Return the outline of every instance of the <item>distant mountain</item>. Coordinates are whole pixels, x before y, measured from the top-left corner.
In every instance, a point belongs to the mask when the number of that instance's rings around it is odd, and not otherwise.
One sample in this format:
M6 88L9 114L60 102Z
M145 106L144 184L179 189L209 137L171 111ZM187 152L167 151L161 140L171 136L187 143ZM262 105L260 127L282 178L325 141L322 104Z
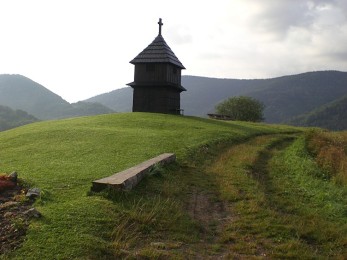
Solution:
M69 113L66 115L73 116L92 115L105 114L112 113L115 111L106 106L96 102L91 102L79 101L79 102L71 104L71 109Z
M188 90L181 95L181 106L184 110L184 115L190 115L206 117L207 113L214 112L215 105L227 98L241 95L250 96L263 102L266 107L264 113L265 121L269 123L287 123L303 125L321 126L331 129L347 129L340 121L347 121L343 109L338 109L345 104L340 98L347 95L347 72L331 71L319 71L268 79L241 80L235 79L221 79L191 76L182 76L182 85ZM86 100L71 104L39 84L23 76L17 75L0 75L0 105L7 106L15 110L23 110L41 120L100 114L116 112L127 112L132 110L132 91L130 87L115 90L111 92L99 95ZM330 117L323 120L326 116ZM323 121L326 123L318 123Z
M265 111L265 117L267 122L276 123L280 123L285 122L292 118L309 112L336 100L347 94L347 72L329 71L323 71L319 72L312 72L266 80L265 88L257 89L246 94L262 101L266 106Z
M21 75L0 75L0 105L7 106L13 109L19 109L27 112L42 120L62 118L77 116L100 114L114 112L111 109L100 104L79 102L75 104L70 104L59 96L37 83Z
M182 95L182 106L185 110L185 114L191 114L203 116L208 112L213 112L216 104L229 97L243 95L250 96L263 102L266 106L264 111L265 121L271 123L281 123L287 121L291 118L308 112L339 98L347 93L347 73L335 71L323 71L319 72L310 72L301 74L268 79L245 80L223 79L211 79L198 77L183 77L183 85L189 90Z
M125 88L117 89L113 91L95 96L83 101L90 102L96 102L104 105L112 109L117 112L131 112L132 110L132 97L133 91L131 87L127 87Z
M38 121L38 119L31 115L30 115L24 111L20 110L14 110L8 107L0 105L0 131L1 131L13 128Z
M331 130L347 130L347 95L342 98L321 107L309 113L300 116L293 119L287 123L300 126L312 126L325 128Z
M227 98L233 96L245 95L253 97L263 102L266 107L264 113L265 121L271 123L279 123L288 122L290 119L307 113L333 101L347 94L347 72L331 71L319 71L268 79L241 80L235 79L222 79L191 76L182 76L182 85L188 90L181 93L181 105L186 115L204 116L208 113L213 112L215 105ZM131 111L132 101L132 89L129 87L120 89L88 99L87 101L92 101L101 103L117 111Z

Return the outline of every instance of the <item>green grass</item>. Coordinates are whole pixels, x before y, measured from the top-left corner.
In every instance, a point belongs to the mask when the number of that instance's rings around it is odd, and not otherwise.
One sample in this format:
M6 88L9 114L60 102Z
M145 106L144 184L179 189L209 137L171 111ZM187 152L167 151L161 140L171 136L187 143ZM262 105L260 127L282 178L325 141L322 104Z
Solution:
M24 181L44 191L34 206L43 214L43 218L32 221L25 241L21 248L0 258L9 259L176 259L219 257L240 258L343 258L347 251L346 188L322 178L321 169L305 148L305 136L300 134L299 129L286 126L235 122L226 122L190 117L140 113L127 113L42 122L0 133L0 172L10 172L16 170ZM119 192L108 190L97 194L90 192L91 181L125 169L164 152L175 152L178 157L178 162L164 168L157 168L131 192Z
M159 233L157 239L162 239L162 234L167 234L174 246L180 241L195 241L198 237L198 225L187 216L182 209L181 192L196 184L189 178L174 178L167 174L162 177L148 178L134 191L124 195L123 200L117 199L110 200L102 196L87 196L92 180L107 176L139 163L164 152L173 152L177 154L179 164L183 165L192 158L203 160L205 151L210 152L216 144L238 143L257 135L293 131L298 130L284 126L270 126L263 124L255 124L234 122L230 123L191 117L186 117L140 113L127 113L40 122L0 133L0 172L18 171L20 177L33 187L38 187L44 191L35 206L43 214L43 218L32 222L25 241L20 249L1 258L22 259L108 259L125 252L127 246L132 247L131 240L153 230ZM173 230L163 230L169 223L159 221L156 214L162 211L159 204L167 205L168 210L165 214L172 211L177 218ZM139 255L163 254L151 246L145 246L137 250ZM117 235L117 227L124 228L131 233L128 238ZM117 250L117 242L126 248L122 251ZM141 212L139 217L133 212ZM157 211L150 212L150 207ZM177 195L177 199L169 195ZM147 179L154 180L151 184Z
M284 259L288 258L301 259L326 258L343 259L347 252L347 215L347 189L334 184L319 177L319 168L306 151L304 137L299 137L293 144L289 145L293 137L282 135L272 135L259 137L232 147L221 155L209 169L217 178L221 198L229 201L231 218L225 225L224 230L220 235L220 244L231 258L242 256L246 258L259 257L264 257Z

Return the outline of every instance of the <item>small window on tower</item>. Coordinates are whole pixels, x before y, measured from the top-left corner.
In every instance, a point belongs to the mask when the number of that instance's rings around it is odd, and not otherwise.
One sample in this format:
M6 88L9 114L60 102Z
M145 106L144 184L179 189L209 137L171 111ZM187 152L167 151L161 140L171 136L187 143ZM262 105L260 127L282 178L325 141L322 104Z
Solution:
M146 72L154 72L155 70L155 64L146 64Z

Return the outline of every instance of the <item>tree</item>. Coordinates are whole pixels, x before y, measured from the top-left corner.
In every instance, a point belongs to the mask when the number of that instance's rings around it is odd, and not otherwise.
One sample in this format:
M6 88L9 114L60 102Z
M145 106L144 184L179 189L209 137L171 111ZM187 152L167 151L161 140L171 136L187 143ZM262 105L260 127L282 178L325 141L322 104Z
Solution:
M263 111L265 107L263 103L253 98L245 96L241 96L237 97L233 97L229 98L222 102L216 105L215 109L218 114L227 115L233 120L246 121L258 122L264 120L263 115Z

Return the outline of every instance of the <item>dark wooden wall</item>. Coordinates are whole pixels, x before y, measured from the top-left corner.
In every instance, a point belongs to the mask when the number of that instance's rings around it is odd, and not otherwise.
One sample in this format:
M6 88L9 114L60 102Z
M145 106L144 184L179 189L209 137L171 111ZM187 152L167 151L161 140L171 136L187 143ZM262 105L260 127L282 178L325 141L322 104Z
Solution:
M171 83L180 86L181 82L181 69L171 64L167 63L140 63L135 65L134 80L137 83L150 83L154 84L167 83Z
M180 92L172 87L162 86L142 86L140 87L134 87L133 98L133 112L146 112L161 113L176 114L180 114Z

